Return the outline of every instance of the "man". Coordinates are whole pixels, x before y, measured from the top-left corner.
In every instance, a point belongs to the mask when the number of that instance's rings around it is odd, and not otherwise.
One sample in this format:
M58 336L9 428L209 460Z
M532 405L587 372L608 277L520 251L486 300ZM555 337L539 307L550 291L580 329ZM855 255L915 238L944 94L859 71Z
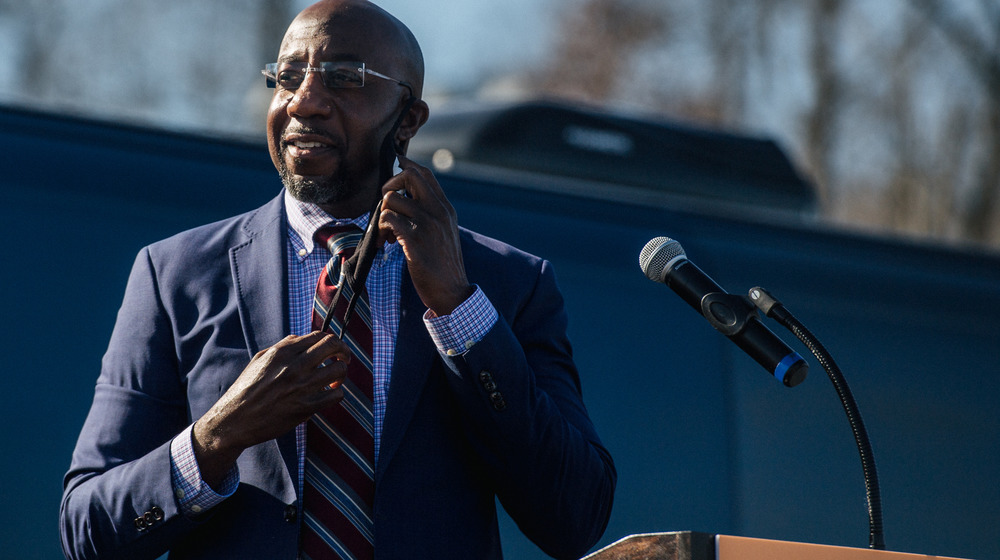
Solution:
M423 57L409 30L389 14L364 0L327 0L307 8L292 22L282 42L277 63L264 72L276 86L266 122L269 150L286 188L278 198L248 214L192 230L145 248L136 260L86 420L66 480L60 519L64 551L69 558L155 558L169 550L172 558L320 558L328 554L304 549L317 538L340 546L339 528L316 529L316 500L308 499L314 438L304 427L322 412L346 403L349 364L360 360L336 335L313 330L309 318L317 277L331 254L312 238L323 223L366 225L370 210L382 197L376 225L381 247L366 283L371 306L374 439L373 504L361 508L369 528L366 556L382 558L496 558L501 556L494 503L496 496L530 540L554 557L579 558L602 536L609 514L617 474L585 411L568 341L562 302L549 263L458 227L454 211L431 172L399 155L400 173L383 185L387 144L401 154L429 114L422 100Z

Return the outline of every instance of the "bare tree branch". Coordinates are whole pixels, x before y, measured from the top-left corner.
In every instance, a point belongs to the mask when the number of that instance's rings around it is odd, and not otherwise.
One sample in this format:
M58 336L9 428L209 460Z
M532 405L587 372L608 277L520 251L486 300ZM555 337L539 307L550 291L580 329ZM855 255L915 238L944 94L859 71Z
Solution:
M967 211L962 219L964 234L970 239L987 242L996 239L1000 235L998 199L1000 199L1000 110L1000 54L994 46L1000 36L1000 10L984 2L985 11L991 16L990 27L994 34L993 38L983 38L976 33L974 23L960 20L955 14L953 5L935 0L912 0L914 6L922 12L930 23L940 30L946 39L954 45L958 54L965 60L973 74L983 85L986 98L986 117L982 132L987 149L987 156L982 159Z
M608 100L622 81L628 79L631 55L642 44L666 31L667 22L661 11L637 0L587 0L571 16L561 31L554 57L548 66L542 88L545 92L592 102L603 102Z

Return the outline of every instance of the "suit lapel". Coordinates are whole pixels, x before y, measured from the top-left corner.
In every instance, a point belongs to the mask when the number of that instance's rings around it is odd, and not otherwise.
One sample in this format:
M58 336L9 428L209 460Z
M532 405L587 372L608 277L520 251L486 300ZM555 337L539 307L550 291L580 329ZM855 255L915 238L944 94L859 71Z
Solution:
M287 231L282 192L279 196L250 216L242 228L246 236L244 241L230 249L230 262L242 327L250 358L259 351L271 346L289 334L288 285L286 266L286 255ZM296 481L298 465L295 434L294 430L277 439L277 446L291 480Z
M404 272L401 289L400 320L380 444L378 464L376 470L376 483L383 473L399 445L409 423L428 375L437 356L437 352L423 322L425 308L409 278L408 273Z
M230 249L230 259L240 316L250 357L259 351L274 344L289 333L288 312L288 291L285 248L287 234L284 217L283 198L280 196L249 217L242 228L247 237L244 242Z

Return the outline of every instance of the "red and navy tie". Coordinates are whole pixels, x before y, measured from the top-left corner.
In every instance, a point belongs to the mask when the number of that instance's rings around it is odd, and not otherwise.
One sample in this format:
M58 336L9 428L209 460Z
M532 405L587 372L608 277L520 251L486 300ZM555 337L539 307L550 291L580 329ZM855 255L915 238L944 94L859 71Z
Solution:
M334 305L327 330L341 337L349 346L353 354L343 386L344 398L338 404L315 415L308 421L304 495L304 523L301 547L303 557L313 560L336 559L373 559L374 442L372 339L371 312L363 286L343 334L342 319L353 294L349 283L341 277L342 264L353 254L363 232L354 226L321 228L315 236L318 246L328 246L333 256L319 277L312 317L314 330L322 329L332 301Z

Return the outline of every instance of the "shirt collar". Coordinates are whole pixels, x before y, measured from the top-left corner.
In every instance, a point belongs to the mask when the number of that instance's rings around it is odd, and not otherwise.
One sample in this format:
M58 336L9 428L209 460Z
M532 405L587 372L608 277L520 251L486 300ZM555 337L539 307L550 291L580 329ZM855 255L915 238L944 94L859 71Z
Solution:
M297 200L285 189L284 202L289 226L291 230L291 234L298 238L299 244L305 251L305 255L310 254L314 247L313 236L319 228L329 225L340 225L353 224L364 231L369 221L368 213L353 219L337 219L321 209L318 205Z

